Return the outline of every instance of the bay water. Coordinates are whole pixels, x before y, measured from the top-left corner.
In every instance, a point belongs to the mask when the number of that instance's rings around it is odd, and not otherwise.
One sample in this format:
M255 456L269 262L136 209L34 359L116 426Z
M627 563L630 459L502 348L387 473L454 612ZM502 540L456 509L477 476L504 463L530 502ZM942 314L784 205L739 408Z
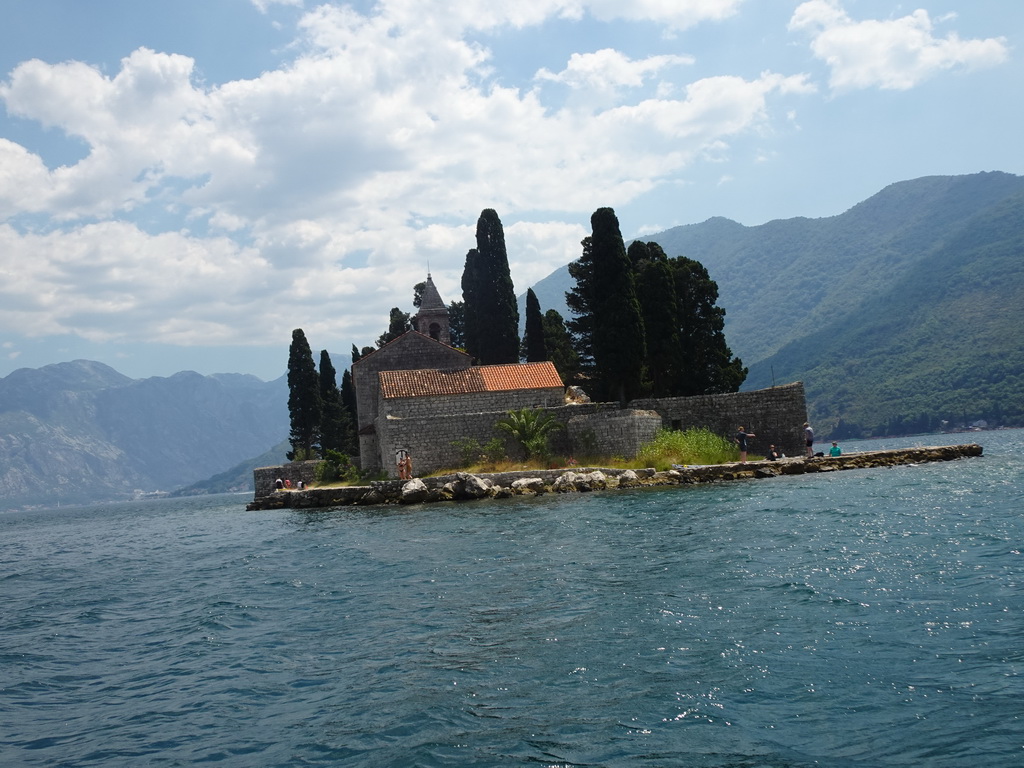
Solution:
M1005 431L844 443L847 450L978 441L985 456L952 462L682 487L403 507L248 512L240 495L0 513L0 766L716 766L1018 766L1024 760L1024 431Z

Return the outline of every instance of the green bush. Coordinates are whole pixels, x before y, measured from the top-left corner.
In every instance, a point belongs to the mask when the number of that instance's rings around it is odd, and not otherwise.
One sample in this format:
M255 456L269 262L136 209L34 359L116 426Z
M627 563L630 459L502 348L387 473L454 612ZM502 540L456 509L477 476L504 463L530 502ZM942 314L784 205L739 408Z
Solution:
M354 465L348 455L329 448L325 453L325 458L316 466L316 480L318 484L343 483L352 483L360 480L360 469Z
M459 453L460 461L459 467L469 467L479 465L492 465L497 464L507 459L507 452L503 439L496 437L490 440L485 444L481 445L479 441L471 438L464 438L456 440L451 443Z
M669 470L673 465L719 464L738 460L738 448L731 441L706 429L691 429L684 431L676 431L663 429L658 432L653 440L641 447L637 460L645 467L652 467L661 471Z

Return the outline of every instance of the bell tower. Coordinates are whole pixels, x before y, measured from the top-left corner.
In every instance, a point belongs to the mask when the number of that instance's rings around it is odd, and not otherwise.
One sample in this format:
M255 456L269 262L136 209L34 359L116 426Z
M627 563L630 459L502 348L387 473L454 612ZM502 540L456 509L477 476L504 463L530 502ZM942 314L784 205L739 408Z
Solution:
M448 310L432 280L431 275L428 273L421 299L419 310L415 317L415 326L419 332L445 344L451 346Z

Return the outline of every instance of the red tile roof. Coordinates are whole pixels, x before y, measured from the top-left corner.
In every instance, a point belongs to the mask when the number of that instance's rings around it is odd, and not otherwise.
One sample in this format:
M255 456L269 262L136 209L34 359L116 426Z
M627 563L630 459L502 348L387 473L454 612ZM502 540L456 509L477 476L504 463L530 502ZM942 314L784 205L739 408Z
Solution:
M383 371L379 373L381 392L385 398L400 398L554 388L560 388L564 386L552 362L532 363L483 366L457 370L439 370L431 369Z

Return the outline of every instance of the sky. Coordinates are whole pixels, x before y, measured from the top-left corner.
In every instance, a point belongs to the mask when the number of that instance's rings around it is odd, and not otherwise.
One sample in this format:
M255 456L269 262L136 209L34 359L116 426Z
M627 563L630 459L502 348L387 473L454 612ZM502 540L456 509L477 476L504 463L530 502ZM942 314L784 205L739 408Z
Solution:
M413 286L430 273L445 301L461 299L460 278L481 210L493 208L502 220L517 294L578 256L594 209L613 207L626 240L721 215L750 226L781 218L834 216L898 180L995 170L1024 175L1024 2L1013 0L608 0L389 0L343 3L302 0L2 0L0 12L0 374L83 358L102 362L135 379L183 371L247 373L268 381L285 374L292 329L302 328L316 357L327 348L338 371L348 366L351 345L370 346L387 328L390 307L412 310Z

